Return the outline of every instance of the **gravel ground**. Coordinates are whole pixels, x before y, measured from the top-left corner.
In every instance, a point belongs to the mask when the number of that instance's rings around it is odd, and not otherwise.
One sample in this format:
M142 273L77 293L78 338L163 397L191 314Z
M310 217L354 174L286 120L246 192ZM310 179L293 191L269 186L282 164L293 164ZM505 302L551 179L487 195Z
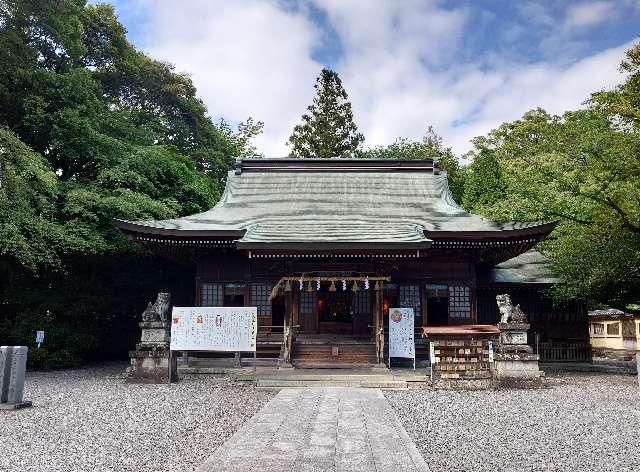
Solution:
M603 375L565 375L547 376L547 388L539 390L508 390L471 392L427 391L387 392L386 396L433 472L444 471L617 471L640 471L640 391L635 377Z
M125 384L122 377L125 364L88 369L28 374L24 399L33 401L34 407L20 411L0 412L0 471L190 471L200 464L242 424L256 412L272 397L274 393L258 391L253 387L234 383L226 378L208 378L186 379L174 385L149 385Z

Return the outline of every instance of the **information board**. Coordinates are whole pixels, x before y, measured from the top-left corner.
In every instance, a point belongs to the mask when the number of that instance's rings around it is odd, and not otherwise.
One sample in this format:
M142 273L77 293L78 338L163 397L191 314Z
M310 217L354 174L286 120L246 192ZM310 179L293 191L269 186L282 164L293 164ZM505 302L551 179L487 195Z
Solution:
M414 324L414 308L389 308L389 357L398 357L415 359Z
M257 317L257 307L173 307L171 319L171 336L170 349L176 351L222 351L237 352L256 351Z
M43 342L45 333L43 330L40 330L36 331L36 339L37 347L39 348Z

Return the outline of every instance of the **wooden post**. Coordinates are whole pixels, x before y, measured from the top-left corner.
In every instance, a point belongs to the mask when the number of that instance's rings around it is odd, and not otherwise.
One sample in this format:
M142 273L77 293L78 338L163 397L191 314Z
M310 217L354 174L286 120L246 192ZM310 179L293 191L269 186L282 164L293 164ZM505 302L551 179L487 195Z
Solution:
M376 361L379 365L380 361L379 340L378 338L380 325L379 322L379 313L380 309L379 304L379 294L382 290L375 291L375 295L373 311L373 339L375 343L376 349Z
M281 367L291 367L291 354L290 350L292 346L289 345L290 335L294 325L293 306L294 308L293 291L286 292L285 301L284 326L283 329L284 363L286 363Z
M428 296L424 281L422 281L420 286L421 302L422 327L426 327L428 324Z
M378 364L384 364L384 314L383 297L384 291L382 289L376 291L375 310L375 338L377 350Z
M638 385L640 389L640 353L637 353L636 356L637 371L638 379Z

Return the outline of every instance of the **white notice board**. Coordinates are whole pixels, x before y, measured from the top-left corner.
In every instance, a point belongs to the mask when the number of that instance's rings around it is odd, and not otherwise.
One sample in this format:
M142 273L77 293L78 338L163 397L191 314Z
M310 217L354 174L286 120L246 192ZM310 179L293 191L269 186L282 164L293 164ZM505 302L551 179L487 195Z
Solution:
M389 308L389 357L398 357L415 359L414 324L414 308Z
M256 351L257 317L257 307L173 307L171 319L171 336L170 349L178 351L222 351L237 352Z

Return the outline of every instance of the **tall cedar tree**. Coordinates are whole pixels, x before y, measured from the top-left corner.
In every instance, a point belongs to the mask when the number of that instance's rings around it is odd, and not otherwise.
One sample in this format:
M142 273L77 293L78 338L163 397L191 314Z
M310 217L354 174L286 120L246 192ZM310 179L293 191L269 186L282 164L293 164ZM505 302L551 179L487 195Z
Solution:
M316 95L312 104L307 108L309 113L302 115L302 123L296 126L287 144L292 146L290 157L312 158L349 157L353 156L364 139L363 135L357 132L357 127L353 120L353 115L348 96L337 73L324 67L315 83Z

